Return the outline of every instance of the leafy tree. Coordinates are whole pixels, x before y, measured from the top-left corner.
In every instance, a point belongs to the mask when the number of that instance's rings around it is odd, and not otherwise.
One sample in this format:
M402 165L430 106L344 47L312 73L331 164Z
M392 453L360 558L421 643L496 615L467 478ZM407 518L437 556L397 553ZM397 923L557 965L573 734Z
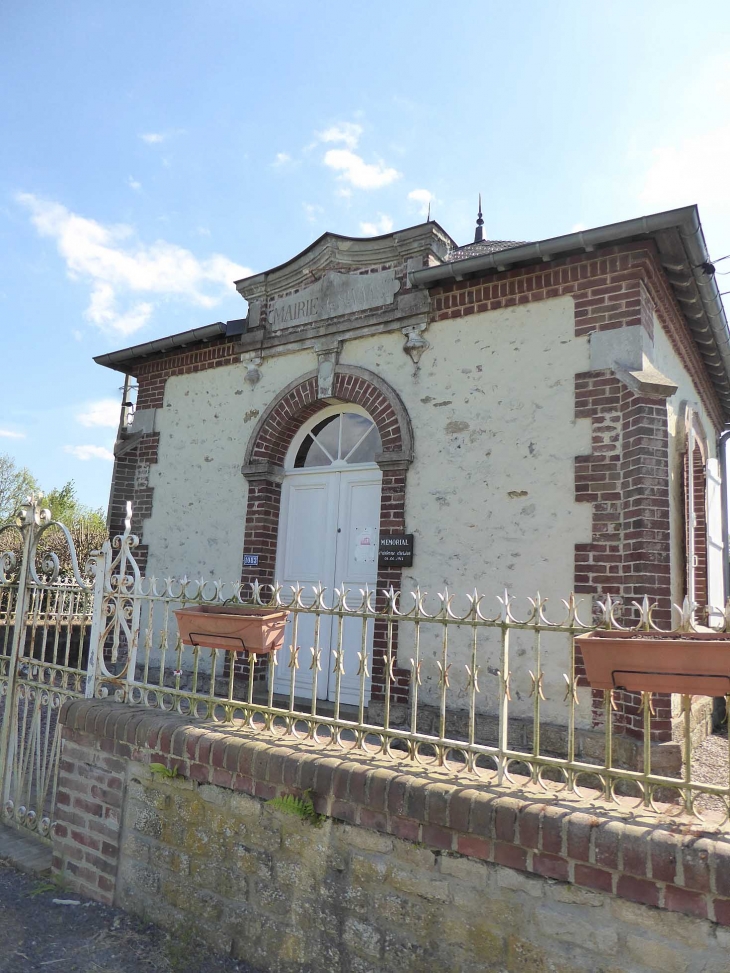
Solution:
M0 454L0 523L10 520L20 506L30 494L39 492L39 487L36 480L27 468L19 468L9 454Z
M103 512L100 508L94 509L81 504L76 495L75 481L71 480L59 488L55 488L45 495L42 503L51 510L53 519L61 522L70 527L81 520L91 527L98 528L105 526L105 521Z
M99 549L108 536L104 513L100 508L91 508L79 502L74 481L70 480L61 487L53 489L42 497L42 505L50 510L53 520L60 522L68 529L73 541L79 565L83 569L92 551ZM9 455L0 453L0 523L10 522L20 506L31 493L40 494L39 484L27 468L19 468ZM38 553L52 552L58 557L61 575L71 575L72 565L68 543L61 530L52 527L44 531ZM9 549L20 555L21 543L19 533L12 529L3 533L0 543L0 550Z
M61 487L51 490L43 499L43 505L49 508L53 518L66 526L73 540L79 564L82 570L92 551L100 548L107 536L107 529L103 512L100 508L94 509L80 503L76 494L75 482L71 480ZM70 573L72 566L67 544L60 531L50 528L44 536L44 549L53 551L59 558L62 572Z

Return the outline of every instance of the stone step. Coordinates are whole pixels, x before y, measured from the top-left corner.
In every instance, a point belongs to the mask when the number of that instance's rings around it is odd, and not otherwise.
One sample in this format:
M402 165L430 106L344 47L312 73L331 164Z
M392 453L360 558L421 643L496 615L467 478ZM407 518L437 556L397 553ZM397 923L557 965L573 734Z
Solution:
M31 834L22 832L6 825L0 825L0 861L4 861L21 870L32 875L42 876L50 873L51 868L52 850L51 845Z

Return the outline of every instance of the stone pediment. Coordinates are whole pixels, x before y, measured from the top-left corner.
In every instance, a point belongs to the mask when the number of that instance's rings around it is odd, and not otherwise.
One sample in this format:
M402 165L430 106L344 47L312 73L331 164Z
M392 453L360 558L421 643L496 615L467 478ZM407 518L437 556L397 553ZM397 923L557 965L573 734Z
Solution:
M453 242L437 223L430 222L383 236L371 238L353 238L327 233L291 260L268 271L236 282L237 289L250 305L248 330L264 327L268 333L279 333L337 320L351 323L354 317L366 324L372 318L407 316L417 310L413 304L423 300L423 293L412 293L408 279L409 272L440 263Z

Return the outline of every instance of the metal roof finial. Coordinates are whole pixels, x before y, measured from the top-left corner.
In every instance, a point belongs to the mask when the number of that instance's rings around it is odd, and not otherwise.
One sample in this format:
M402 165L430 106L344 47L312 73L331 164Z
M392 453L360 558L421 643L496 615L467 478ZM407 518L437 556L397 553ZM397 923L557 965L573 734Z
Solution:
M431 204L430 199L428 203L427 222L430 222L431 218Z
M479 193L479 204L477 222L474 239L475 244L484 240L483 228L484 221L482 215L482 210L481 193Z

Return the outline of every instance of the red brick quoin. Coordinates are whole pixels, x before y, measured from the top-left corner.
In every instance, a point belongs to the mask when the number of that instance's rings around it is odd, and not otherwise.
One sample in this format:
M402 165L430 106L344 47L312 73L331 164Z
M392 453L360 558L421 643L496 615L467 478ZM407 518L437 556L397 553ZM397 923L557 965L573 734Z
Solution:
M397 393L380 378L364 369L350 366L337 366L331 396L320 398L316 373L305 375L280 393L261 417L247 448L243 472L248 482L248 495L244 541L244 553L255 552L259 555L258 567L242 569L241 581L268 584L274 582L282 482L286 454L295 435L305 422L322 409L336 402L357 404L366 410L377 426L381 438L382 452L376 459L382 471L380 535L404 532L405 528L405 498L406 476L413 454L411 424L405 408ZM387 645L387 625L377 621L374 626L371 700L384 700ZM376 606L381 610L385 607L384 588L400 589L402 570L378 568ZM395 667L391 684L391 701L407 703L409 696L409 671ZM395 654L397 647L394 641L391 651Z

